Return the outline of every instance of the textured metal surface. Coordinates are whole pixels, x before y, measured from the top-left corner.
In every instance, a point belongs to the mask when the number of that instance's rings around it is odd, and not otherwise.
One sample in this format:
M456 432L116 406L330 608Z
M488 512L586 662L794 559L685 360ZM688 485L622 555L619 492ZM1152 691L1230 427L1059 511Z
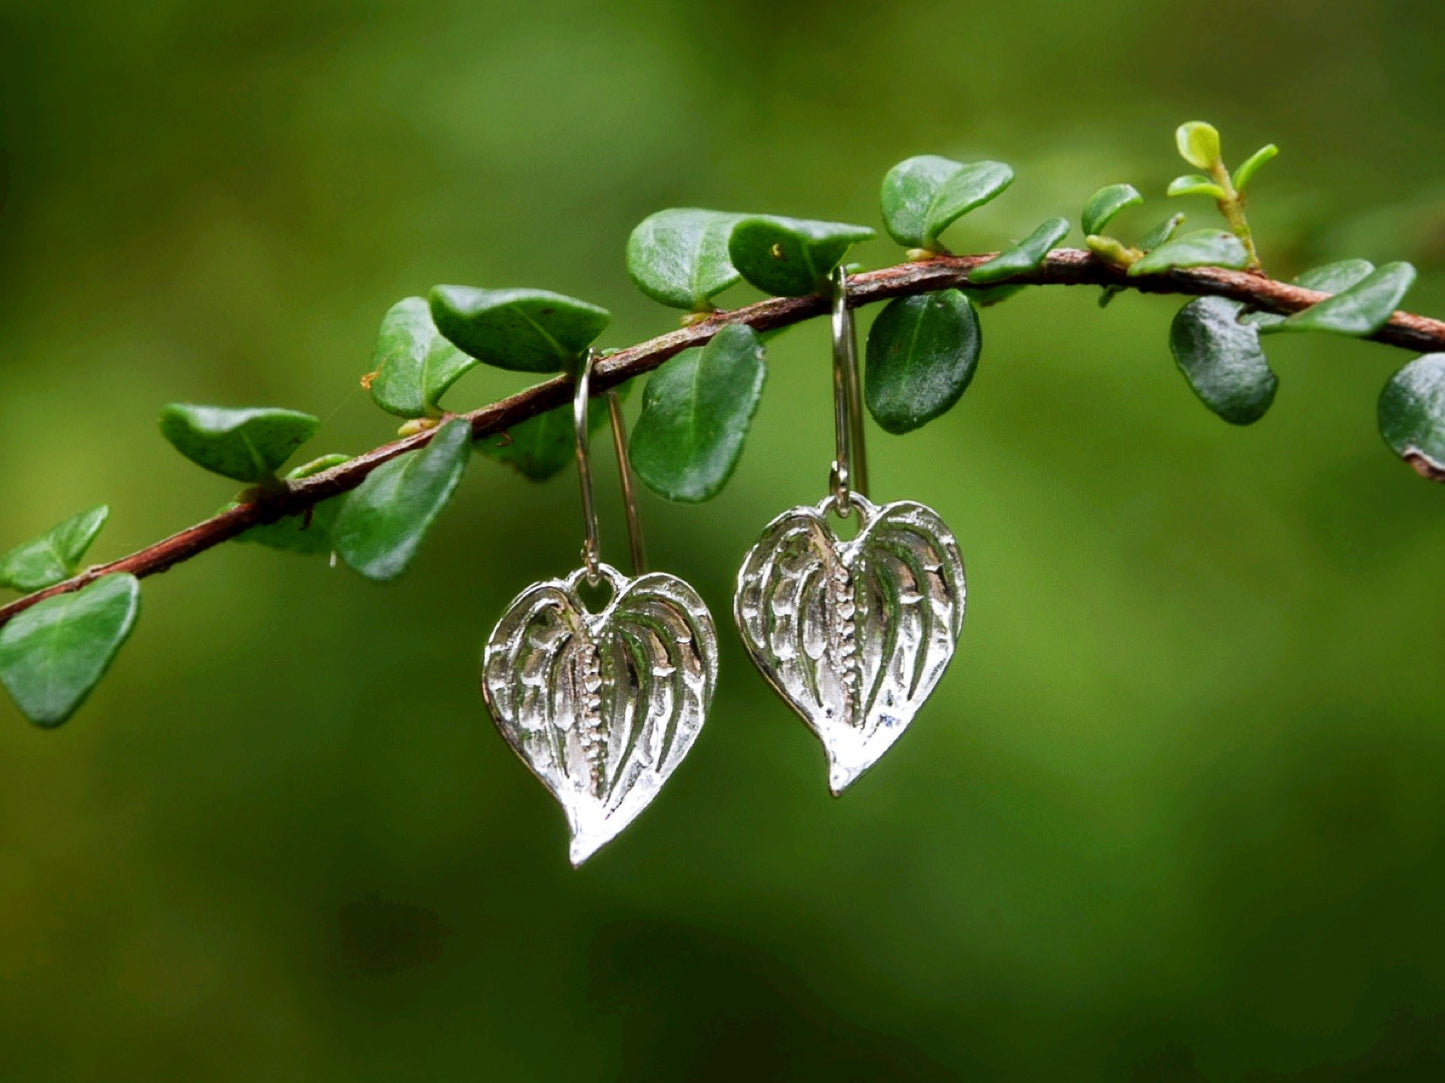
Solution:
M706 606L690 585L666 573L650 573L631 579L604 563L597 567L613 594L601 611L592 614L575 592L587 569L580 569L566 578L532 584L513 601L491 634L482 659L482 692L502 735L562 805L571 828L571 863L579 864L628 825L652 800L695 741L714 693L717 671L717 632Z
M735 616L744 644L766 678L822 741L829 760L831 790L839 794L891 747L940 679L953 654L962 627L966 592L963 562L955 538L936 513L924 505L905 501L877 507L854 492L850 504L862 520L853 540L839 540L828 518L832 496L815 507L796 507L771 522L742 562L735 600Z

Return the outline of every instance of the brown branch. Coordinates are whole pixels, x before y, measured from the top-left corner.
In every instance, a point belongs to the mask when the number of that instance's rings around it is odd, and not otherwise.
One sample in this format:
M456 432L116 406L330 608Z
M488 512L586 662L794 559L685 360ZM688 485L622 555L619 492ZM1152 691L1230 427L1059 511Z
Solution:
M285 492L233 508L116 561L90 568L74 577L1 606L0 625L43 599L80 588L108 573L125 572L141 577L162 572L255 526L303 511L321 500L354 489L380 464L428 443L434 430L388 443L324 472L289 484ZM1114 286L1149 293L1225 296L1265 311L1287 314L1303 309L1329 296L1253 273L1212 268L1183 269L1132 278L1083 250L1061 249L1051 252L1039 268L1008 280L1010 284ZM598 362L591 386L594 395L654 369L685 348L703 345L726 323L745 323L760 331L787 326L827 312L828 301L818 297L768 299L736 310L718 312L697 323L619 351ZM896 297L967 285L967 274L994 254L935 258L851 276L848 290L854 307ZM474 439L505 431L508 427L568 401L571 378L559 376L462 416L471 422ZM1422 352L1445 351L1445 322L1399 311L1371 340Z

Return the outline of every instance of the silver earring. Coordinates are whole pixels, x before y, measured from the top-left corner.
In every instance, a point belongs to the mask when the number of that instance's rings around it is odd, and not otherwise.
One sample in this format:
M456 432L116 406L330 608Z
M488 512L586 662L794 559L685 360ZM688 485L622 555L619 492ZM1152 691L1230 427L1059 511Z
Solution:
M571 831L570 860L576 866L623 830L653 799L696 740L714 693L717 673L717 637L712 617L694 589L676 576L646 570L620 410L615 395L609 392L609 407L622 482L634 567L631 579L600 560L588 443L587 408L594 351L589 351L579 367L574 396L578 470L585 527L583 566L566 577L532 584L511 603L489 638L482 658L482 694L504 738L563 807ZM582 582L610 590L610 598L594 613L577 594Z
M903 500L879 507L868 500L855 334L842 268L833 274L832 336L836 447L828 497L815 506L797 506L770 522L744 559L738 577L734 614L744 645L765 678L820 739L829 760L829 785L835 796L871 767L902 733L945 672L962 628L966 595L964 565L954 536L932 508ZM845 519L857 513L859 526L852 540L839 540L828 514Z

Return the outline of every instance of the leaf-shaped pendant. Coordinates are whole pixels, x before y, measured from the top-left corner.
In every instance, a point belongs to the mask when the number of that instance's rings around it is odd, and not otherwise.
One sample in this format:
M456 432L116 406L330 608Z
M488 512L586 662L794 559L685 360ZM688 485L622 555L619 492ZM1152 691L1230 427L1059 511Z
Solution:
M705 604L689 584L667 573L650 573L630 579L605 563L597 569L613 592L602 611L591 613L576 592L585 570L529 586L511 604L492 633L482 657L482 693L503 737L562 805L571 829L570 861L578 865L627 826L648 805L694 743L714 693L717 671L717 632Z
M734 613L744 644L764 676L821 740L829 759L831 792L838 794L864 772L894 743L940 679L953 654L962 627L966 593L964 567L955 537L934 511L916 502L898 502L879 507L853 493L849 503L861 519L853 540L839 540L827 518L833 497L814 507L796 507L772 521L743 560L738 579Z

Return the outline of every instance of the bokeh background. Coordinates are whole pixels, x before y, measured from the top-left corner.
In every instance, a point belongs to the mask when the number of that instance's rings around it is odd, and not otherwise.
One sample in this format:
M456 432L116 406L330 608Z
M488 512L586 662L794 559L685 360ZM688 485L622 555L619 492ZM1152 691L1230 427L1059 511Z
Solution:
M1319 336L1268 340L1282 391L1261 424L1236 431L1194 401L1165 347L1176 300L1054 288L987 310L981 372L958 409L909 438L871 437L876 496L928 501L958 532L970 569L969 622L953 668L906 738L842 800L826 795L821 751L724 636L722 683L702 740L651 810L580 872L567 867L562 816L494 732L474 687L479 648L502 607L524 584L574 566L580 529L572 475L538 487L481 458L407 577L382 588L322 561L233 544L145 583L143 620L106 682L66 728L44 733L0 705L0 1073L6 1080L1300 1080L1445 1078L1445 490L1417 479L1378 439L1373 402L1403 352ZM692 205L878 223L877 184L890 164L916 152L1011 161L1014 188L947 235L956 251L987 251L1123 179L1151 197L1117 224L1136 237L1166 212L1177 122L1212 120L1235 162L1267 140L1283 152L1257 179L1252 217L1268 269L1283 277L1331 257L1410 258L1423 272L1408 307L1445 313L1444 7L1422 3L968 4L363 3L0 0L0 548L98 501L114 510L93 556L114 558L213 512L234 489L177 457L154 426L165 401L295 406L326 419L315 452L368 449L395 431L358 386L385 308L438 282L551 287L613 310L605 345L627 345L676 325L628 284L621 257L630 227L653 209ZM735 564L767 518L822 495L831 443L826 328L816 322L778 338L754 434L731 486L710 505L644 507L655 563L693 581L725 622ZM447 400L465 409L522 386L515 374L474 371ZM604 474L604 543L621 560L620 510ZM900 258L883 239L857 252L872 267Z

